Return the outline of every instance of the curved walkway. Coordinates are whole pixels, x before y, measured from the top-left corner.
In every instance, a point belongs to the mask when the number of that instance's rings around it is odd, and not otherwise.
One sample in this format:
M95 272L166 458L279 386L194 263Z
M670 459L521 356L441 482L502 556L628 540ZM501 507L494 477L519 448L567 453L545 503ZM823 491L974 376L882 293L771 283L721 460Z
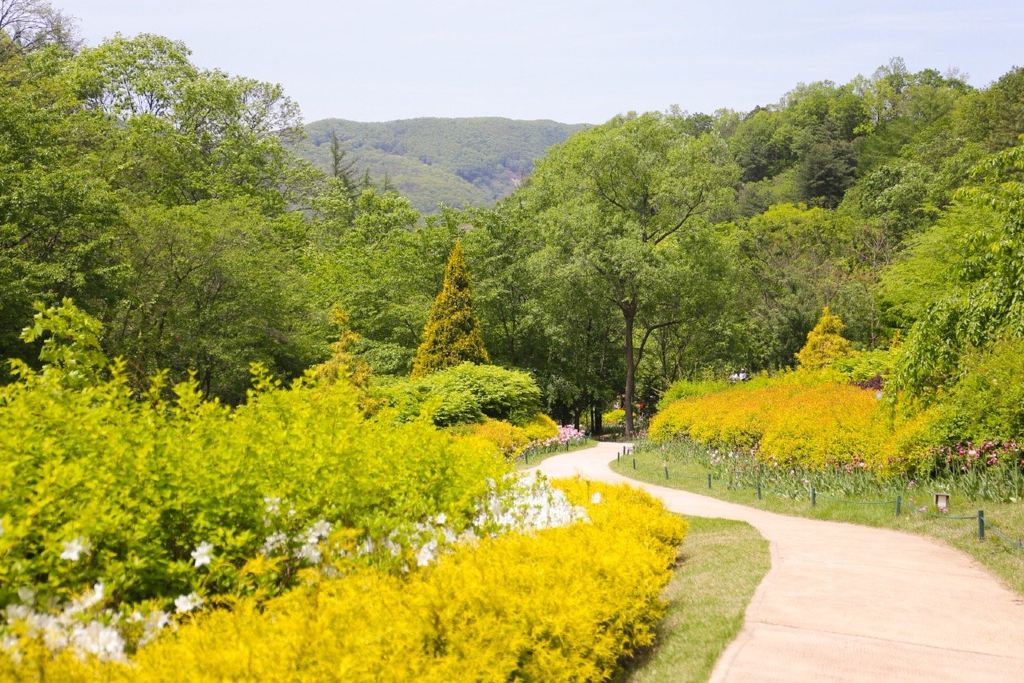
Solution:
M711 676L711 681L875 681L1024 681L1024 601L966 555L928 538L889 530L785 516L692 493L631 480L611 471L608 466L623 444L609 443L547 459L535 468L552 477L581 476L590 480L637 485L661 499L670 510L683 514L741 520L751 524L770 542L772 566L752 598L741 632L722 654Z

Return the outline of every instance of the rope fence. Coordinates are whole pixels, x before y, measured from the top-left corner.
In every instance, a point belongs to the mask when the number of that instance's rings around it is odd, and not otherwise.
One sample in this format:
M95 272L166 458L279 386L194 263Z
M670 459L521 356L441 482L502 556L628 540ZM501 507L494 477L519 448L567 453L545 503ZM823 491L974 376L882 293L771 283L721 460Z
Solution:
M586 443L588 439L584 438L582 439L570 439L564 443L556 443L544 445L532 445L525 448L515 459L517 461L522 460L524 464L529 464L532 456L535 460L538 456L552 454L558 452L568 452L574 447Z
M924 513L911 507L911 512L925 517L947 521L973 521L976 525L976 535L979 541L985 541L987 531L991 532L1008 546L1016 550L1024 550L1024 539L1016 539L1009 536L986 519L984 510L978 510L975 514L965 515L950 515L943 513ZM902 495L896 495L893 499L875 500L852 500L848 497L820 493L812 486L809 492L810 507L816 507L820 498L836 504L866 506L888 506L893 510L894 516L904 515ZM713 484L716 479L711 472L699 476L689 475L672 475L667 460L661 464L665 480L682 480L698 481L709 490L713 490ZM755 487L746 487L739 485L730 477L728 488L732 490L754 490L758 500L763 500L766 495L777 495L765 487L758 481ZM637 470L637 458L632 447L624 446L617 456L617 462L621 463L623 458L630 458L633 471ZM793 499L790 495L783 495L782 497Z

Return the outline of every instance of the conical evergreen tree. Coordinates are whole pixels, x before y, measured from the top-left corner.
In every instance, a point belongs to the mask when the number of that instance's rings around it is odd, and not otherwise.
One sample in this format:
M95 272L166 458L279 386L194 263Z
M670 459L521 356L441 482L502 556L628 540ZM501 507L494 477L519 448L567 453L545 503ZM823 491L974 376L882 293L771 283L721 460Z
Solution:
M826 367L839 358L849 355L852 350L850 342L841 335L846 326L837 315L831 313L830 308L825 306L819 321L809 334L805 346L796 355L800 367L811 369L817 369Z
M423 332L422 342L418 348L413 364L412 377L418 377L468 361L475 363L489 363L489 357L484 345L479 322L472 310L472 297L469 278L460 242L457 242L450 255L446 266L442 288L433 304Z

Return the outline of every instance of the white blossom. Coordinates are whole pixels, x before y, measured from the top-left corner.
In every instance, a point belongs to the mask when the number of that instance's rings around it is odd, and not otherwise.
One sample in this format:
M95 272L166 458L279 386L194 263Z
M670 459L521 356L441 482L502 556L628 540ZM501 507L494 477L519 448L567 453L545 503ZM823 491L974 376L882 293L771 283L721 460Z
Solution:
M296 557L311 564L318 564L322 559L322 555L319 548L319 544L315 542L307 542L302 545L296 553Z
M591 503L595 505L602 503L602 493L599 491L593 493L591 497Z
M416 556L417 565L421 567L432 563L437 557L439 547L436 540L431 540L421 547Z
M201 567L207 565L211 562L211 554L213 547L209 542L202 542L192 551L191 556L194 561L195 567Z
M121 661L125 659L124 650L124 640L116 629L94 621L84 625L79 625L74 627L71 633L71 645L80 653L86 653L94 655L103 660L112 660Z
M279 508L281 500L279 497L270 497L268 496L263 498L266 513L270 515L275 515L279 512Z
M203 600L197 593L193 592L186 595L181 595L174 600L176 612L180 614L190 612L202 606Z
M64 613L68 615L73 615L87 610L93 607L102 601L105 593L105 588L102 582L97 582L90 591L75 599L65 608Z
M288 536L284 532L278 531L267 537L263 545L263 553L266 555L270 555L280 548L287 544L288 540Z
M83 554L88 554L88 547L87 542L79 537L74 539L63 544L63 551L60 556L60 559L74 562L79 560Z

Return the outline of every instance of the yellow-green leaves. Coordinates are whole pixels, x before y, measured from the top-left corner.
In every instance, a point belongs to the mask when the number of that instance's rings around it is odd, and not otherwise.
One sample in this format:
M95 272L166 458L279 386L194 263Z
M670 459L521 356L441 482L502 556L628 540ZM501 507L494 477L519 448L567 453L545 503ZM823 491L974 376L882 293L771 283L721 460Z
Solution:
M435 300L423 332L423 339L414 358L412 376L415 378L465 362L488 363L489 359L482 337L479 322L472 308L472 296L469 277L462 251L461 244L457 242L451 253L446 267L441 291Z

